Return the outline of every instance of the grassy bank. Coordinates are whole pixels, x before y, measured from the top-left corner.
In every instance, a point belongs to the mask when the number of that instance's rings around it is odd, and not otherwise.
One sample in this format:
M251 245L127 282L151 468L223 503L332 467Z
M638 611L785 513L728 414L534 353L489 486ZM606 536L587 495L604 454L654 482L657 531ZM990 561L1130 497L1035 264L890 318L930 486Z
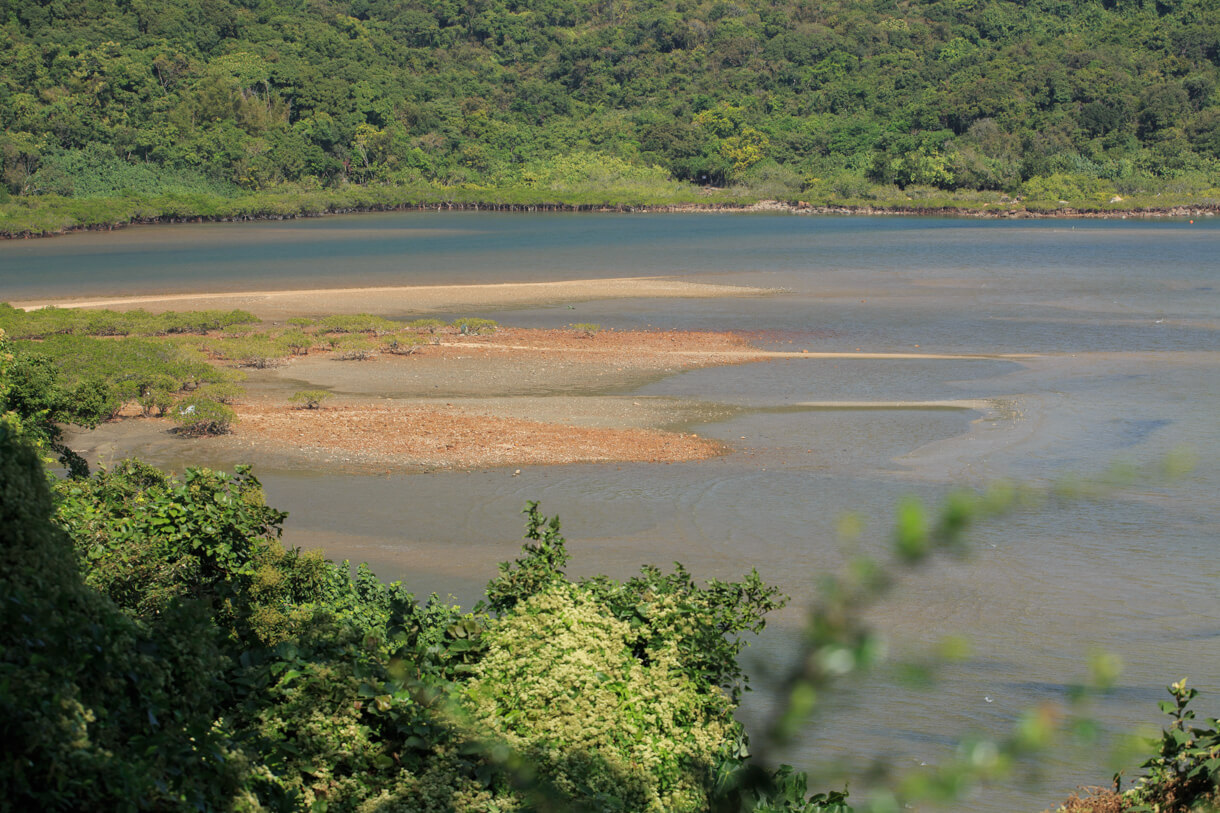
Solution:
M998 192L948 191L927 187L861 186L839 189L834 184L814 185L804 190L741 187L706 189L675 183L659 185L563 189L414 186L353 186L323 190L288 187L233 196L198 193L80 197L47 195L13 198L0 204L0 236L10 238L54 235L81 229L107 229L136 223L295 218L340 213L410 209L449 208L561 210L784 209L814 213L923 214L1006 217L1142 216L1189 215L1220 211L1220 188L1190 193L1148 192L1124 196L1105 193L1050 198L1025 196L1011 197Z

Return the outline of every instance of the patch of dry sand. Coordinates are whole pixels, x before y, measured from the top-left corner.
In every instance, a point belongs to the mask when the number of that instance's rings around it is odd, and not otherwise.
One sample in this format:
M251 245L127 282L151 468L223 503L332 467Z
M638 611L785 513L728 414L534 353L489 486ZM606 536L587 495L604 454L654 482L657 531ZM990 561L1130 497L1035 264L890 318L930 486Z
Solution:
M160 295L74 300L35 300L10 303L25 310L49 306L65 308L106 308L125 310L140 308L151 311L243 308L267 320L335 314L375 313L389 317L509 306L519 307L616 298L704 298L766 296L781 292L775 289L690 282L660 277L635 277L547 282L343 288Z

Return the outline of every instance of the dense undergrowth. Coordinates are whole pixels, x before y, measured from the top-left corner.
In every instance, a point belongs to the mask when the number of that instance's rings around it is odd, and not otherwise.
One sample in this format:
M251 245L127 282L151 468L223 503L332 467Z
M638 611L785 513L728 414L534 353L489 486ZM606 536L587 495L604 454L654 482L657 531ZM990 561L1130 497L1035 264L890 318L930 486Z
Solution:
M422 601L368 571L279 544L285 514L265 504L260 485L247 466L224 473L192 468L176 479L135 460L90 475L80 467L63 479L49 475L43 459L54 450L53 412L55 377L26 377L0 332L0 539L6 563L0 577L0 809L412 811L849 811L846 792L810 793L804 775L771 763L766 753L797 730L834 684L878 658L878 642L861 620L865 608L889 588L898 569L962 550L962 535L973 522L1011 510L1030 496L1012 487L954 495L937 518L908 503L900 510L893 564L858 558L843 576L825 580L772 729L751 749L732 712L749 681L737 665L745 634L758 633L784 599L752 573L737 582L698 583L679 565L671 573L648 567L626 582L599 577L575 581L565 575L568 556L559 521L528 505L525 547L487 584L486 599L468 611L432 597ZM1113 809L1186 811L1215 797L1220 777L1220 720L1193 723L1192 690L1172 685L1171 722L1146 764L1147 777ZM896 810L915 799L952 800L973 779L996 776L1066 735L1041 711L1022 719L1012 736L923 774L899 778L893 790L856 803L859 810Z
M548 809L706 810L715 804L721 779L740 762L742 731L730 714L745 680L735 667L741 631L761 629L764 615L781 601L753 575L741 583L698 586L683 572L646 571L628 582L566 580L559 524L530 509L525 553L489 584L490 603L466 612L433 598L420 604L399 586L278 544L283 514L265 505L257 480L240 466L234 475L191 469L178 481L133 460L89 478L60 481L50 492L37 457L8 423L0 427L5 551L16 565L5 569L0 697L6 754L0 765L6 807L65 809L501 810Z

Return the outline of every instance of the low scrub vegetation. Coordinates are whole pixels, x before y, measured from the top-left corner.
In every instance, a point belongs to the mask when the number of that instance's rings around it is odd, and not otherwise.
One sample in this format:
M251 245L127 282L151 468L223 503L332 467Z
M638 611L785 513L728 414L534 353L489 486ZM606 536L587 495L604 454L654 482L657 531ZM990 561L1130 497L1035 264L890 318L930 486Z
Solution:
M235 417L230 405L242 395L242 368L261 369L284 365L293 357L318 352L330 353L336 360L369 360L381 353L407 356L439 340L438 333L475 335L493 332L498 325L492 319L460 318L449 324L437 319L422 319L406 324L368 314L289 319L288 327L262 325L257 317L245 311L146 312L47 308L26 312L0 302L0 328L11 341L17 381L13 398L32 398L56 422L91 425L115 416L128 404L136 404L144 416L173 418L185 434L213 434L228 431Z
M457 329L461 335L474 335L494 333L498 326L494 320L482 318L460 318L452 321L452 326Z
M197 395L190 395L174 404L170 413L181 434L198 437L225 434L229 433L237 418L236 414L231 407L213 399Z
M289 402L301 409L318 409L323 401L333 396L332 393L325 390L304 390L295 392L289 399Z
M242 310L223 311L165 312L154 314L141 310L119 312L103 309L68 309L49 307L26 312L0 302L0 326L11 339L42 339L57 335L117 336L162 336L174 334L202 334L235 325L252 325L260 321L252 314Z

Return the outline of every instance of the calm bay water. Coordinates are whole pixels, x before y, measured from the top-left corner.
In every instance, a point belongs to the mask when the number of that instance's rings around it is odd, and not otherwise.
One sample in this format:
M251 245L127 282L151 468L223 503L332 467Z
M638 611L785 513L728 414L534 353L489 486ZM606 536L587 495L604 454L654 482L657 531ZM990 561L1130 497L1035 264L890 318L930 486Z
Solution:
M733 454L700 464L552 467L376 477L259 468L272 503L290 511L288 541L373 564L382 576L472 603L498 562L515 554L526 499L563 516L577 574L629 575L640 563L682 561L697 577L734 577L753 567L794 597L746 658L760 686L743 711L754 722L770 712L765 676L785 663L818 574L843 563L836 527L845 510L861 514L867 547L883 544L894 502L909 493L934 501L951 488L1009 476L1043 484L1066 475L1096 473L1115 461L1147 463L1180 446L1192 449L1200 462L1189 479L1169 487L1137 486L1114 499L1021 516L978 531L972 558L916 574L873 616L899 655L916 656L949 634L965 634L974 646L969 660L945 668L935 691L915 691L883 672L849 688L788 757L807 768L842 760L857 777L874 756L910 770L949 758L959 735L974 730L999 735L1033 704L1064 700L1070 684L1086 679L1089 651L1104 647L1126 663L1119 689L1092 709L1115 729L1159 723L1156 705L1165 684L1184 675L1205 692L1200 712L1220 713L1220 328L1220 224L1213 222L971 222L947 219L411 213L269 223L157 227L0 244L0 300L161 292L522 281L648 275L785 288L785 295L745 300L610 301L482 314L522 327L596 321L605 326L752 330L760 344L786 349L1032 354L1025 359L780 361L677 374L635 390L636 397L691 398L739 407L735 417L693 430L731 443ZM1110 771L1092 752L1056 755L1037 784L1022 776L969 802L974 810L1041 810L1081 782L1105 783ZM147 453L167 466L187 463L164 443ZM929 401L979 402L972 409L917 405Z

